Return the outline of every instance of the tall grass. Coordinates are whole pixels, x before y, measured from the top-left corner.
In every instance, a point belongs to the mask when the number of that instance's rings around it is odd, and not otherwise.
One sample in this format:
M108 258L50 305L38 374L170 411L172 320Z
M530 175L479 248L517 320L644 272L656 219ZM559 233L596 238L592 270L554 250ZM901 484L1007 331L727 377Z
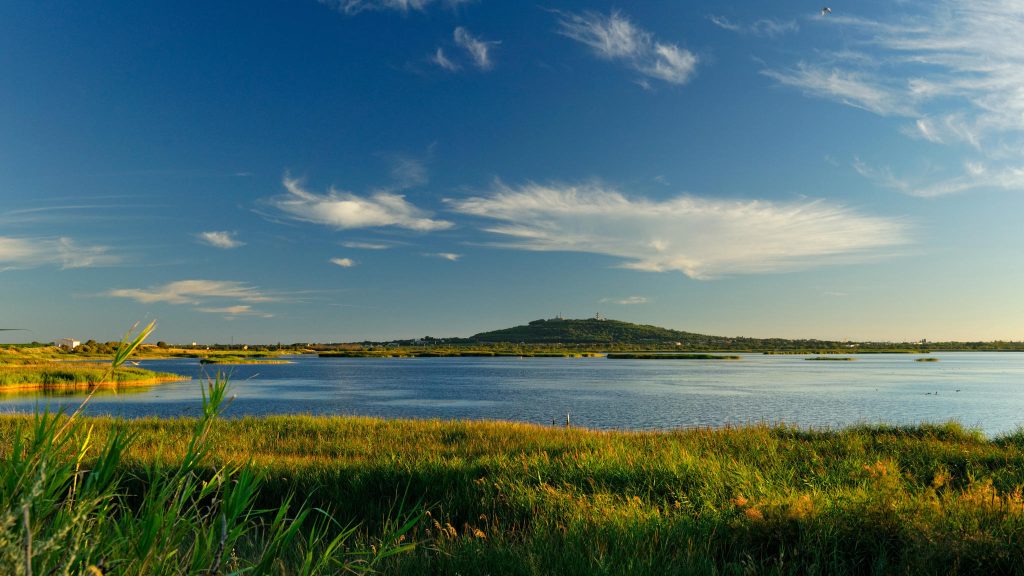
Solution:
M219 375L209 380L203 394L201 416L188 422L188 433L172 459L156 454L146 465L134 466L124 458L140 435L122 421L107 421L102 436L95 434L95 423L80 416L91 395L71 415L43 413L16 420L8 431L0 471L0 573L13 575L70 574L208 575L213 574L312 574L369 571L394 554L412 549L411 544L399 542L416 520L415 515L403 525L388 524L388 532L369 550L355 549L349 544L356 525L343 525L324 512L296 499L295 491L279 494L272 509L256 507L266 486L266 474L244 459L218 464L209 459L215 444L210 432L226 404L227 380ZM151 323L133 338L130 331L116 352L109 370L113 375L155 326Z
M606 432L494 422L405 421L358 418L292 416L217 420L208 427L204 479L217 470L249 465L263 479L254 506L275 509L301 493L308 506L361 522L349 543L367 547L375 534L388 534L395 529L395 502L418 500L428 504L429 516L405 534L418 548L378 561L374 568L390 574L1024 574L1024 432L991 440L955 424L911 426L862 426L833 431L768 426L652 432ZM171 475L188 455L197 421L144 419L125 423L110 419L90 419L95 443L123 430L135 439L119 463L142 486L149 476ZM18 418L0 419L0 448L6 444Z

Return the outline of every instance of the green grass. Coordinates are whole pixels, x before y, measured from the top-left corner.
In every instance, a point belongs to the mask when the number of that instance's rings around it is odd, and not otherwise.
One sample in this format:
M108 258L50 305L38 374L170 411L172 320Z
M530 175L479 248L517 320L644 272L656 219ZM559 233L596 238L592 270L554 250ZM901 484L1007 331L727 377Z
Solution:
M214 357L205 357L200 359L200 364L225 365L263 364L290 364L292 361L281 359L256 358L235 356L216 356Z
M456 349L428 349L424 350L416 349L395 348L379 350L358 350L322 351L318 353L318 357L369 358L415 358L448 357L548 357L583 358L603 357L605 354L594 352L584 352L562 351L557 352L543 351L464 350Z
M391 526L396 502L424 502L430 515L408 532L406 541L419 544L408 554L390 557L377 564L383 572L397 574L1024 574L1024 431L992 440L956 424L905 427L865 426L829 431L763 426L659 432L603 432L495 422L381 420L368 418L292 416L215 421L208 430L210 452L197 473L207 478L240 462L250 462L263 480L255 505L275 510L296 493L308 498L308 505L359 524L353 543L368 543ZM197 421L144 419L125 423L102 418L88 421L97 447L120 428L135 439L118 468L141 487L174 471L185 456ZM0 418L0 447L10 446L29 418Z
M607 353L607 359L651 359L664 360L669 359L692 360L740 360L741 356L729 355L697 354L684 353Z
M105 384L116 385L148 384L166 381L189 379L180 375L156 372L134 367L122 367L111 373L108 366L79 363L51 363L31 365L10 365L0 366L0 391L5 388L22 388L26 387L51 388L66 388L87 387Z
M0 573L13 575L56 574L206 575L221 574L328 574L372 572L380 562L413 547L404 537L421 516L394 509L377 524L379 537L363 536L360 543L355 542L356 524L341 522L324 510L312 508L294 491L272 493L272 507L258 508L268 478L245 458L218 462L211 457L213 427L226 402L227 382L218 375L203 389L201 417L188 421L170 459L158 452L146 463L128 457L142 434L123 421L93 422L81 416L92 396L91 392L73 413L4 418L0 466ZM131 332L117 345L103 381L109 381L155 326L152 322L133 337Z

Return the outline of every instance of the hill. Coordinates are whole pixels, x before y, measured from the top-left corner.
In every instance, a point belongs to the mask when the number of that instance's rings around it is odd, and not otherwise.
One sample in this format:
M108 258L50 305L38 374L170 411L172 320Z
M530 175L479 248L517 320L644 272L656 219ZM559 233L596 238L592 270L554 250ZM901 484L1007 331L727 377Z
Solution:
M710 348L759 347L763 345L763 341L751 338L731 338L705 335L675 330L649 325L643 325L608 319L565 319L534 320L525 325L476 334L469 338L469 342L488 343L564 344L602 344L663 345Z

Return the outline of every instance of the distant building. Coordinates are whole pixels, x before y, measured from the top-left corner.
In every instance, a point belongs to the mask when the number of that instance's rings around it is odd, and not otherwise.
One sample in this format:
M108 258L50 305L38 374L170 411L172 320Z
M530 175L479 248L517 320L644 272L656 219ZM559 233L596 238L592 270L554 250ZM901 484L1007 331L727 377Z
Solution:
M80 341L69 338L63 338L58 341L58 346L70 350L74 349L81 345Z

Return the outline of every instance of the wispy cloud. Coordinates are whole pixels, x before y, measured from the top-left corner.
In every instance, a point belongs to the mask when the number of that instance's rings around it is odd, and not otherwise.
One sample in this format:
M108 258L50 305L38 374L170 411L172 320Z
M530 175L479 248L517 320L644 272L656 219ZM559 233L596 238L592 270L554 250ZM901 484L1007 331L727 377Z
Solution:
M455 211L501 222L484 229L511 239L500 246L537 251L568 251L604 254L621 259L623 267L648 271L679 271L693 278L703 279L732 274L780 272L816 266L878 258L909 241L908 226L903 220L862 215L851 209L818 201L786 204L763 201L730 201L683 196L661 201L628 197L617 190L599 185L571 186L546 186L530 184L514 188L499 184L491 195L448 201Z
M423 160L416 158L405 156L396 156L392 158L391 176L395 182L395 186L400 190L422 186L429 182L429 178L427 168Z
M713 15L707 17L711 22L720 28L741 34L747 34L772 38L778 37L789 33L793 33L799 31L799 26L796 21L790 20L780 20L768 18L763 18L747 23L742 23L734 22L723 16Z
M993 168L982 162L965 161L961 167L947 165L937 166L925 174L913 177L895 175L890 167L875 167L857 158L852 163L853 168L861 175L878 184L914 196L928 198L960 193L982 188L1024 191L1024 167L1011 165L1003 165Z
M798 88L813 96L837 100L847 105L866 110L884 116L905 116L914 114L913 108L908 105L908 101L904 94L862 73L834 68L825 68L801 62L795 68L786 70L763 70L762 73L783 85Z
M264 318L270 318L274 315L257 310L248 305L235 305L224 307L202 307L196 308L197 311L214 314L220 314L230 318L241 316L256 316Z
M453 33L453 37L456 44L464 49L468 53L476 67L482 70L489 70L494 66L490 56L491 48L501 43L497 41L486 41L474 36L462 26L455 28Z
M771 68L763 72L782 84L797 87L814 96L829 98L885 116L906 117L910 122L902 132L934 145L962 147L968 164L986 163L986 170L966 169L956 177L944 174L929 182L926 175L904 180L908 191L921 195L941 195L979 188L1021 188L1019 174L1024 166L1019 157L1024 145L1024 43L1019 42L1019 32L1024 26L1024 12L1015 0L939 0L927 3L893 3L884 20L834 15L819 22L842 29L843 46L831 52L821 51L819 64L801 64L789 69Z
M285 177L282 183L289 194L269 199L270 204L296 220L331 226L340 229L347 229L391 226L424 232L447 229L454 225L448 221L430 218L428 213L407 202L404 196L388 192L377 192L365 197L330 188L326 194L316 194L305 190L299 180Z
M356 262L350 258L339 258L341 257L329 259L331 263L344 268L349 268L355 266Z
M430 253L424 254L427 256L446 260L454 262L459 260L463 256L457 253L443 252L439 252L437 253Z
M342 243L344 247L356 249L375 250L385 250L393 247L389 244L377 243L363 242L350 241Z
M255 288L241 282L231 281L201 280L181 280L158 286L149 287L145 289L135 288L114 289L104 294L107 296L132 299L142 303L152 303L189 304L198 305L211 298L224 299L232 299L251 303L272 301L276 299L267 295Z
M424 11L429 5L434 4L435 0L319 0L319 2L347 15L354 15L368 11L384 11L388 10L400 12L406 14L412 11ZM456 4L462 2L449 2L449 4Z
M211 246L223 249L233 249L245 245L245 243L238 240L235 236L235 232L223 231L207 231L196 234L196 237L202 242Z
M601 299L600 303L611 303L621 305L640 305L649 303L649 298L642 296L631 296L624 298L605 298Z
M614 10L607 16L594 12L572 13L558 11L561 34L589 46L596 55L604 59L624 62L643 75L674 84L685 84L696 71L698 56L674 44L655 40L652 34L636 26L626 16Z
M433 63L450 72L458 71L461 67L446 56L442 47L438 47L430 59Z
M28 268L49 265L56 265L63 269L99 267L115 265L122 261L119 256L112 254L109 247L94 245L82 245L68 237L50 238L10 237L0 236L0 263L4 269L19 268Z

